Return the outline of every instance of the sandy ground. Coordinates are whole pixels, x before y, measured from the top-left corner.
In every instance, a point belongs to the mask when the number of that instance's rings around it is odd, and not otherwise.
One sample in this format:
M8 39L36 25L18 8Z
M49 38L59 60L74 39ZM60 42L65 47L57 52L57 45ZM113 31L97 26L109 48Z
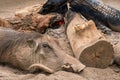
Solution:
M0 80L120 80L120 68L119 68L115 66L114 65L108 68L104 69L91 68L87 68L79 74L72 73L63 71L59 71L55 73L50 75L46 75L41 73L37 74L23 73L23 72L16 69L14 69L4 65L1 65L0 68ZM18 10L23 8L25 7L32 6L41 2L43 3L46 0L0 0L0 17L5 18L13 16L16 10L18 11ZM107 36L111 41L113 44L117 42L118 43L120 43L120 33L112 32L112 34L111 35L107 35ZM120 10L120 8L119 4L117 5L120 1L118 0L113 0L115 1L109 0L103 0L106 2L114 7L115 7ZM119 49L116 45L115 47L117 51Z
M0 17L3 18L10 17L14 15L15 11L23 8L26 7L30 6L41 3L43 3L47 0L0 0Z
M113 0L115 1L111 0L103 0L105 3L115 8L120 10L120 5L118 4L120 1L120 0Z

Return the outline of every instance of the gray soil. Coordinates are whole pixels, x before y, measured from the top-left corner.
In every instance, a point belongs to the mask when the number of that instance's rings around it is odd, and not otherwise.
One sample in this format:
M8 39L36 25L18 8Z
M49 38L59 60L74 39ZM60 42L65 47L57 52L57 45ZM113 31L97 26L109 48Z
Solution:
M18 70L5 65L0 65L0 80L120 80L120 70L119 66L113 65L105 69L92 68L88 67L83 70L80 74L70 73L72 72L59 71L53 74L48 75L42 74L44 73L33 74L29 73L25 73L22 71L20 71ZM16 10L22 9L22 8L35 5L35 4L39 4L41 1L42 3L46 0L0 0L0 17L5 18L13 16ZM120 42L120 33L111 31L112 30L107 29L102 25L101 24L102 28L102 29L106 36L111 42L113 45L115 49L115 53L120 54L120 49L119 51L120 45L119 46ZM103 0L108 4L109 4L114 7L120 10L119 2L120 2L119 0Z

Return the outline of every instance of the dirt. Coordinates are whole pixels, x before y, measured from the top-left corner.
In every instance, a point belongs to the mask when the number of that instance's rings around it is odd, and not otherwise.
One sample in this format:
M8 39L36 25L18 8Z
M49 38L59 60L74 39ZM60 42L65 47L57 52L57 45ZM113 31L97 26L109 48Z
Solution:
M22 9L22 8L35 5L37 4L41 4L45 3L43 2L47 0L1 0L0 0L0 16L1 18L5 18L9 17L14 16L16 10Z
M111 0L103 0L106 4L111 6L115 8L120 10L120 5L118 4L120 1L118 0L113 0L115 1Z
M48 74L38 73L34 74L30 73L24 73L24 72L14 68L4 65L0 65L0 80L120 80L120 66L112 65L109 67L105 69L92 68L88 67L86 68L79 74L69 72L61 71L56 72L53 74ZM25 7L32 6L40 3L41 0L1 0L0 3L0 16L1 18L5 18L10 17L14 15L16 10L19 11L17 10L21 9ZM102 30L105 34L108 39L110 40L113 45L115 49L115 54L119 54L120 52L119 48L120 46L120 33L112 31L106 28L105 26L101 25L102 26ZM56 29L56 31L52 31L52 29L51 28L48 32L48 34L55 37L59 39L61 39L61 45L66 52L67 53L71 55L70 51L69 47L70 48L67 44L64 46L62 45L64 45L63 41L64 41L69 44L66 39L67 39L65 35L64 34L64 30L62 29ZM106 3L120 10L120 7L118 3L120 2L119 0L104 0ZM60 34L62 35L59 35Z

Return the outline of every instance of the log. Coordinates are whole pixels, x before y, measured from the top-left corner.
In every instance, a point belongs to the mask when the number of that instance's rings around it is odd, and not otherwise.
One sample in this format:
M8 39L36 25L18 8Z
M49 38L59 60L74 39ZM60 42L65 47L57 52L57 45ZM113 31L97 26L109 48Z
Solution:
M114 44L114 49L115 53L114 56L114 60L115 64L119 65L120 67L120 42L118 43L115 45Z
M108 67L112 63L113 59L113 54L114 52L113 47L109 41L107 41L107 40L103 34L97 29L95 23L91 20L87 21L84 17L77 13L73 12L71 13L68 13L67 17L68 18L69 18L68 14L71 17L73 17L68 25L67 30L67 32L66 32L71 45L73 51L76 58L80 60L80 62L81 62L85 65L89 67L104 68ZM74 15L72 16L71 16L70 14ZM67 19L65 20L68 21Z

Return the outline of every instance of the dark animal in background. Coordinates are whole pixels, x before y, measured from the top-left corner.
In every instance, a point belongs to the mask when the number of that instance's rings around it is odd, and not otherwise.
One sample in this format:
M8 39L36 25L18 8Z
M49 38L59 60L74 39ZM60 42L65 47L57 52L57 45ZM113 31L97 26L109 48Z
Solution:
M120 11L116 9L104 4L102 1L96 0L48 0L44 5L42 9L41 11L40 9L40 13L48 13L52 11L50 10L54 11L58 10L60 6L64 6L63 5L68 3L69 1L70 6L72 9L72 10L80 13L86 17L88 18L88 16L90 20L91 19L97 20L105 25L106 25L110 28L115 31L119 31L120 33ZM54 7L56 8L54 9L53 7L51 10L50 6ZM48 4L49 6L47 6ZM49 10L46 10L47 9Z
M55 12L62 14L65 14L63 13L67 12L68 8L67 10L67 6L66 1L68 0L49 0L43 5L42 9L37 13L44 14ZM62 4L62 5L61 6L61 4Z

